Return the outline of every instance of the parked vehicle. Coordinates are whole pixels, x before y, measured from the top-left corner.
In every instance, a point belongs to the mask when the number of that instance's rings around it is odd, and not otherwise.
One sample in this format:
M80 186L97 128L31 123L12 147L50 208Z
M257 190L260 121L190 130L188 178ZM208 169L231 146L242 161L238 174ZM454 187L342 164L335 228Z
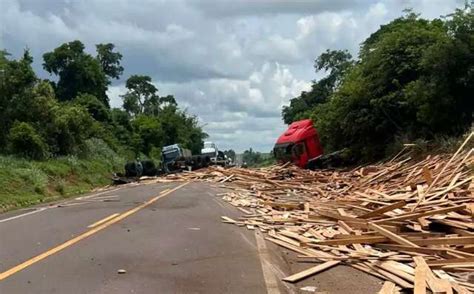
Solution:
M208 166L211 162L211 158L207 155L193 155L189 149L182 148L179 144L174 144L172 145L164 146L162 150L162 167L164 172L169 173L174 171L189 170L193 170Z
M221 151L219 151L217 146L214 142L208 141L204 143L204 147L201 151L201 155L204 156L208 156L210 159L211 164L225 166L227 166L227 160L225 154Z

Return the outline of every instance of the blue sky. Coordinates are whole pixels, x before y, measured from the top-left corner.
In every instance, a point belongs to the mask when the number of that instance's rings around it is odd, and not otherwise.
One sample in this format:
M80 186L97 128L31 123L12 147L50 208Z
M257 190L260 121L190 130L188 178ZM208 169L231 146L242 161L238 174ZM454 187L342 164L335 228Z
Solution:
M428 18L443 16L463 5L464 0L304 0L294 1L246 0L196 1L174 0L89 0L0 0L0 48L5 48L15 56L19 56L24 48L29 47L35 59L34 67L42 77L49 77L41 68L42 54L53 49L62 43L77 39L84 42L88 51L93 52L94 44L112 42L123 55L124 76L111 86L109 93L112 106L121 107L119 95L124 93L124 82L130 74L146 74L151 76L162 95L173 94L181 106L197 116L212 140L222 148L242 151L251 147L255 150L267 152L271 149L277 137L285 128L280 115L282 106L302 91L309 89L311 80L317 78L312 66L315 58L326 49L347 49L356 55L360 43L383 24L401 15L404 8L410 8Z

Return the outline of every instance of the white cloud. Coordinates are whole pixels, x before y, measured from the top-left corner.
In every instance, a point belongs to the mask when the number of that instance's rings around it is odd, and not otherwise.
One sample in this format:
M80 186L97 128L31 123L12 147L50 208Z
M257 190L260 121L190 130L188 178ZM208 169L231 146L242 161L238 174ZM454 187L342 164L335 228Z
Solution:
M464 0L304 0L300 1L282 0L269 1L231 0L216 1L156 0L131 1L125 0L87 0L81 1L59 0L0 0L0 46L18 56L27 45L35 57L35 67L42 77L50 76L41 70L41 55L64 42L80 39L92 54L96 43L113 42L124 56L125 75L108 90L112 106L121 106L120 94L125 93L124 80L131 74L146 74L152 76L162 95L174 94L180 104L198 116L211 138L225 148L243 149L251 147L267 152L285 127L280 118L281 107L303 90L309 89L311 80L317 77L312 67L314 59L326 49L348 49L356 56L360 43L383 24L401 15L403 9L411 7L425 17L431 18L446 14L463 5Z

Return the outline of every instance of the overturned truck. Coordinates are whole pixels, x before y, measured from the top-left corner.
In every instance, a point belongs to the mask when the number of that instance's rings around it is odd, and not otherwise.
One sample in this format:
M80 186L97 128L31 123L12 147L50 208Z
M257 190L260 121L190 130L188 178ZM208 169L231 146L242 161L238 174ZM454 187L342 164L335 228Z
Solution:
M163 147L162 152L162 167L164 172L168 173L177 171L188 170L194 170L205 167L209 166L211 162L211 158L206 155L193 155L189 149L182 148L179 144L174 144Z
M185 170L194 170L209 166L211 162L210 157L205 155L192 155L190 150L183 148L178 144L175 144L163 147L162 151L161 166L156 166L152 160L137 160L125 163L125 174L119 173L114 174L113 180L115 184L120 184L132 182L137 180L143 176L155 176L167 173L179 172Z

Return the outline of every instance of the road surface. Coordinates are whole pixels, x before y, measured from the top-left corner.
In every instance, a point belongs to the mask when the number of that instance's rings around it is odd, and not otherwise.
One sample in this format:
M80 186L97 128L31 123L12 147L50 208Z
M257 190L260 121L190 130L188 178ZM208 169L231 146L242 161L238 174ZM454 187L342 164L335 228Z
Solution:
M235 217L239 215L237 210L215 196L222 190L203 183L169 183L167 184L133 185L91 194L51 205L41 206L0 215L0 293L208 293L306 293L299 289L306 285L316 285L319 291L329 291L333 293L375 293L380 287L379 281L344 267L338 267L295 285L282 284L281 277L309 267L294 262L295 256L265 241L259 233L220 222L221 215Z

